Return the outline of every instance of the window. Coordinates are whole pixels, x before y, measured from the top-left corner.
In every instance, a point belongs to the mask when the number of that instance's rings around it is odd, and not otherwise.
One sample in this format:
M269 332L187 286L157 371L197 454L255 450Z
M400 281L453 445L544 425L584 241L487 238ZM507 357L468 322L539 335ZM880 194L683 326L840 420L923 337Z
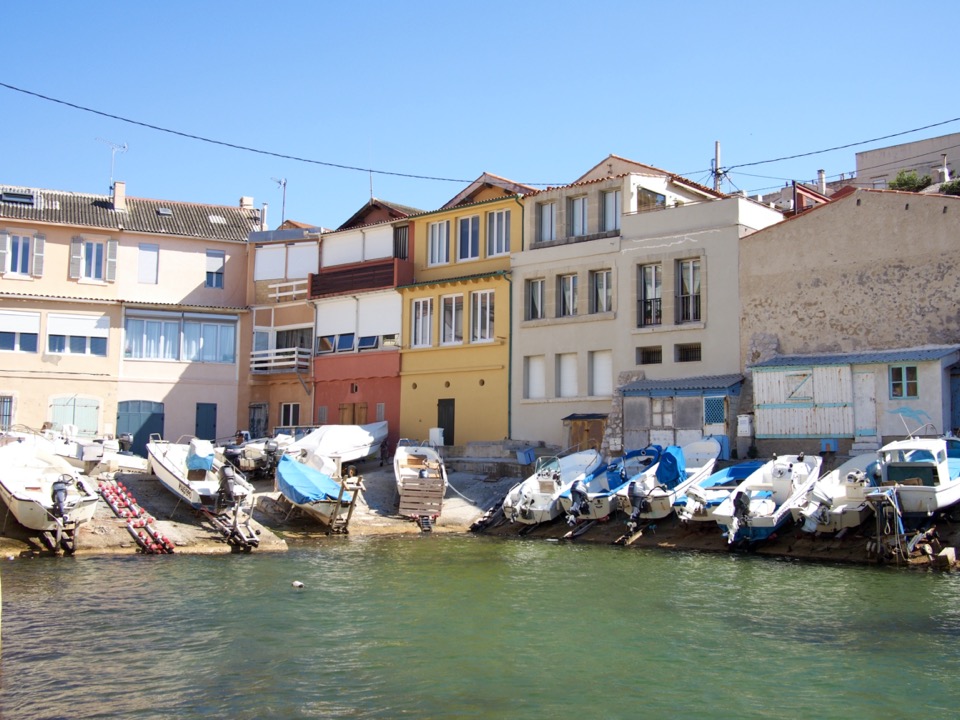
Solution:
M224 251L210 250L206 250L206 280L205 285L207 288L224 289L224 273L225 255Z
M442 307L441 330L440 344L458 344L463 342L463 295L445 296L441 300Z
M445 264L449 262L449 250L448 245L449 225L449 221L430 223L428 230L428 265L434 265Z
M343 333L337 336L336 349L336 353L349 352L353 352L355 343L355 333Z
M375 405L375 422L381 422L386 419L385 414L385 403L380 402Z
M124 357L130 359L158 359L177 360L179 356L180 326L178 320L128 318L125 323L125 346Z
M537 205L537 233L536 237L538 242L547 242L556 240L556 202L542 203Z
M588 363L590 387L588 392L592 396L612 396L614 392L613 383L613 356L611 350L593 351L588 353Z
M591 297L591 313L597 313L610 312L612 309L612 292L611 285L612 271L608 270L590 272Z
M545 364L545 360L544 356L529 356L524 359L524 397L530 399L537 399L546 397Z
M556 355L556 376L557 384L556 397L576 397L578 394L578 362L576 353L566 353Z
M575 273L570 275L563 275L558 278L558 300L557 317L564 317L575 316L577 313L577 295L578 277Z
M323 425L328 423L328 410L327 406L318 406L316 410L316 423L319 425Z
M42 276L43 254L45 241L44 236L38 235L31 236L27 235L9 234L0 233L0 272L16 275L31 276Z
M506 254L510 252L510 210L503 210L488 213L487 242L487 257Z
M52 354L72 354L91 355L105 357L107 353L107 337L91 337L72 335L49 334L48 339L48 352Z
M331 353L334 351L336 337L335 335L317 336L316 345L316 355Z
M544 306L544 291L545 283L543 279L535 279L526 281L526 320L533 320L542 319L545 317Z
M275 349L281 349L300 348L309 349L311 346L313 331L312 327L286 329L276 331Z
M716 396L712 397L703 397L703 408L704 424L722 424L726 421L725 402L725 398L721 396Z
M640 266L639 288L640 294L638 312L638 327L644 327L658 325L662 323L661 308L662 278L660 264Z
M622 194L622 190L615 190L602 193L602 203L603 207L602 224L602 230L606 231L619 230L620 226Z
M636 348L636 363L639 365L662 364L662 346L647 346Z
M569 204L569 236L582 236L587 234L588 230L588 222L587 199L586 195L579 197L570 199Z
M142 284L157 284L158 280L158 264L159 246L156 244L139 244L138 269L138 282Z
M38 333L31 333L4 331L0 331L0 350L4 351L25 352L36 353L38 346Z
M6 431L11 427L13 419L13 397L9 395L0 395L0 431Z
M674 398L670 397L653 397L651 400L651 427L660 428L668 428L673 427L673 418Z
M678 262L678 294L677 323L697 321L701 320L700 305L700 260L687 260Z
M279 425L287 427L300 425L300 407L299 403L280 403L280 420Z
M458 252L458 260L478 259L479 255L479 215L466 218L460 218L459 223Z
M700 343L690 343L688 344L679 344L675 345L675 362L696 362L701 360L701 347Z
M917 366L907 365L890 366L889 372L890 382L890 397L893 399L915 399L919 397Z
M488 342L494 340L494 291L489 290L471 293L471 342Z
M75 236L71 241L69 276L72 279L100 282L104 281L111 282L115 281L118 242L114 240L104 240Z
M408 259L409 246L408 248L409 226L405 225L393 228L393 257L399 259Z
M40 326L40 314L36 312L25 312L10 310L0 310L0 351L36 353L38 349L38 342Z
M371 350L379 347L380 336L361 336L358 341L357 346L357 351Z
M637 194L638 212L642 212L652 210L661 209L666 206L666 197L662 194L651 191L643 188L639 188Z
M236 328L233 323L221 323L209 321L193 321L185 320L183 324L183 360L195 362L212 363L235 363L235 336Z
M426 347L432 345L432 335L431 333L432 325L433 302L432 298L414 300L412 308L412 336L411 347Z

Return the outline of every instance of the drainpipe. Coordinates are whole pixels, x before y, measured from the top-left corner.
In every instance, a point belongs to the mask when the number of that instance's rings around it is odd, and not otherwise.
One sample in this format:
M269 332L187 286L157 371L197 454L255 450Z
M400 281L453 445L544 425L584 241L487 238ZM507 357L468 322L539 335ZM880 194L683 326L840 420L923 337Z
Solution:
M508 271L505 275L508 282L509 292L509 313L508 342L508 430L507 437L512 439L512 395L513 373L513 356L512 349L514 341L513 314L514 301L512 281L512 272ZM525 206L521 199L520 194L513 197L521 209L521 252L525 250Z

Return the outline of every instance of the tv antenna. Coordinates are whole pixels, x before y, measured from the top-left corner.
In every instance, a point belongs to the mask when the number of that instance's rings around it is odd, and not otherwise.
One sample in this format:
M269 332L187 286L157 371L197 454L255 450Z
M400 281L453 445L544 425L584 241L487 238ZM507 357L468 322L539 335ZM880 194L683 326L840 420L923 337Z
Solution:
M110 183L110 190L112 191L114 180L115 158L117 152L124 153L128 150L128 146L125 142L121 145L117 144L102 138L96 138L96 140L105 144L111 147L111 160Z
M281 222L281 226L285 220L285 206L287 178L270 178L279 185L277 186L282 189L282 199Z

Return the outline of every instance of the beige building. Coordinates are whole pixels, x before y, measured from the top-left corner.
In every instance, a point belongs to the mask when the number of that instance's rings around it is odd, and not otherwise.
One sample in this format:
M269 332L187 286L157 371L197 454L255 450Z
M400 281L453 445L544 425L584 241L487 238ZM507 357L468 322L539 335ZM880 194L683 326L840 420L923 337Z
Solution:
M0 371L0 426L74 425L80 435L92 437L131 432L141 453L150 431L174 438L188 433L211 438L235 432L238 420L237 400L241 369L238 359L238 340L246 306L246 236L260 226L261 216L247 197L236 208L126 197L124 182L116 182L111 195L96 195L0 185L0 351L4 359Z
M740 237L781 220L780 212L741 197L724 197L707 188L656 168L611 156L571 185L540 192L525 198L525 248L513 256L512 437L568 447L602 442L613 453L650 443L683 443L706 432L729 433L741 378L735 339L738 331L737 256Z
M916 172L918 176L929 175L934 184L957 178L955 170L960 153L960 133L948 135L860 152L856 154L856 185L863 188L886 189L901 170Z
M960 427L960 370L956 366L960 329L957 240L960 235L960 197L861 189L740 241L741 357L749 378L744 392L744 412L756 410L753 427L759 449L782 447L785 440L795 441L795 449L870 449L930 422L928 432L937 433Z

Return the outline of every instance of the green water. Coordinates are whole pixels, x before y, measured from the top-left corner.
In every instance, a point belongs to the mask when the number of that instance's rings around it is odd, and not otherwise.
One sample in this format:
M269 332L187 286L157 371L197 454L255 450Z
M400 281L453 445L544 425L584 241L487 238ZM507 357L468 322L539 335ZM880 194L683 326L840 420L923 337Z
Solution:
M337 540L283 554L218 557L178 556L12 560L1 565L3 592L2 718L19 718L862 718L956 718L960 712L960 576L884 569L800 564L739 555L679 554L623 548L483 538L429 536Z

